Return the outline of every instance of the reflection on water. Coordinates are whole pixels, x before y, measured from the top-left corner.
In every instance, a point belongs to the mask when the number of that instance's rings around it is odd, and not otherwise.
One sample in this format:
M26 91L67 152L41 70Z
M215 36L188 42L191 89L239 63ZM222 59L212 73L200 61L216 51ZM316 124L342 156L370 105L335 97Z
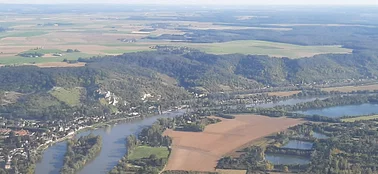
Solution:
M66 153L67 143L65 142L60 142L50 147L46 150L44 151L42 160L38 163L35 172L37 174L57 174L63 166L63 162L65 151ZM42 166L38 164L46 164Z
M318 115L336 118L344 116L357 116L361 115L378 114L378 104L374 104L368 103L366 104L356 105L338 106L327 108L319 109L315 109L303 111L297 111L297 113L299 113L307 115Z
M86 174L101 174L106 173L112 169L124 155L126 153L125 140L128 135L136 134L140 132L143 128L152 125L157 119L162 118L175 117L183 114L185 112L182 110L174 112L147 118L143 120L134 121L129 123L115 124L117 125L102 128L94 130L91 130L79 133L76 137L84 136L91 133L95 135L102 135L103 145L100 154L92 161L83 168L79 173ZM54 145L48 148L43 154L43 159L37 164L36 169L36 174L58 174L63 164L64 155L66 151L67 142L62 142Z
M289 155L273 154L266 154L265 156L266 160L270 161L272 164L277 165L281 165L300 164L306 164L310 163L310 159L305 157Z
M315 132L314 131L312 135L314 138L321 139L325 139L329 138L327 135Z
M313 145L313 143L311 142L301 141L295 140L291 140L285 145L281 147L283 148L298 149L304 150L308 150L312 149Z

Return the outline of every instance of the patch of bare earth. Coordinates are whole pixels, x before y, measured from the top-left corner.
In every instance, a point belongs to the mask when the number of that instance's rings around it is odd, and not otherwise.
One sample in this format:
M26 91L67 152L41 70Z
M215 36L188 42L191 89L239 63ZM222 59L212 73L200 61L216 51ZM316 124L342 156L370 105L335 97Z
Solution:
M271 96L277 96L282 97L291 96L299 93L302 91L283 91L281 92L269 92L268 95Z
M252 115L237 115L235 119L222 119L222 122L207 126L204 132L184 132L169 130L163 133L173 138L172 151L165 170L205 171L214 171L217 164L217 161L225 155L238 149L244 145L256 140L274 133L282 131L292 126L303 123L301 120L288 118L273 118L264 116Z
M5 92L4 94L0 95L0 105L3 106L8 104L12 104L17 102L17 101L23 94L12 91L8 91L10 92Z
M220 174L245 174L248 172L245 170L231 170L221 169L217 169L216 172Z

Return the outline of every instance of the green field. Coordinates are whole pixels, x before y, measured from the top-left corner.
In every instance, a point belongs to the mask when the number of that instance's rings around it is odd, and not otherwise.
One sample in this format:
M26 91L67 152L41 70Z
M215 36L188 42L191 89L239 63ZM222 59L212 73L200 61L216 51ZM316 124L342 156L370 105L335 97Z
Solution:
M80 96L82 95L83 91L82 89L78 88L71 88L67 89L63 88L55 88L50 91L50 93L51 95L58 99L58 100L63 102L67 104L68 105L72 106L76 106L80 104Z
M60 57L43 57L33 58L17 56L7 57L0 57L0 64L8 65L15 64L21 64L28 63L32 64L37 63L59 62L61 62L65 59L70 60L76 60L81 57L84 58L88 58L94 56L88 54L82 53L78 52L80 53L67 53Z
M157 158L168 158L169 152L167 148L168 147L152 147L144 146L140 146L133 150L132 152L129 156L129 159L132 160L140 159L145 158L149 158L152 154L156 155Z
M57 53L61 53L66 52L58 49L38 49L36 50L31 50L23 52L21 53L33 53L37 52L35 53L50 54Z
M366 116L351 118L342 119L343 122L353 122L358 121L369 120L378 119L378 115L374 115L370 116Z
M187 46L196 48L209 53L218 54L230 54L234 53L247 54L264 55L268 55L274 57L284 57L295 58L308 57L319 54L336 53L350 53L353 51L350 49L343 48L340 46L305 46L290 44L274 42L263 41L255 40L248 40L244 41L236 41L220 43L202 44L188 44Z
M30 37L43 35L48 34L48 32L40 31L35 31L31 32L27 32L11 33L5 33L1 35L0 36L0 40L1 38L12 37Z
M47 17L42 14L34 16L8 16L1 25L12 29L0 33L0 65L13 65L32 64L56 62L61 62L65 59L70 60L76 60L80 57L86 58L100 55L119 55L125 53L144 51L152 51L151 46L162 45L192 47L208 53L219 54L232 54L237 53L244 54L267 55L274 57L286 57L293 58L310 57L318 54L335 53L350 53L353 51L337 45L325 46L309 46L254 40L243 40L219 43L203 43L173 42L170 40L163 40L145 39L149 36L159 36L163 34L176 34L180 35L186 33L176 28L180 26L189 26L194 29L221 29L226 27L222 25L211 24L204 22L194 22L184 21L176 22L172 21L170 27L163 29L157 29L153 31L144 33L137 33L142 29L147 29L157 21L142 20L144 21L124 20L121 21L105 20L92 21L92 18L103 17L100 13L92 16L78 16L75 14L64 14L66 15L54 14L48 15L48 19L42 19ZM36 52L45 54L62 53L62 57L47 56L35 58L27 58L16 55L23 52ZM82 53L68 53L64 52L69 48L82 50ZM138 42L132 43L121 42L120 39L134 39ZM50 49L32 50L28 49L37 47L48 48ZM121 13L116 16L129 16L129 13ZM236 26L225 26L228 28L239 28ZM60 25L52 25L56 23Z

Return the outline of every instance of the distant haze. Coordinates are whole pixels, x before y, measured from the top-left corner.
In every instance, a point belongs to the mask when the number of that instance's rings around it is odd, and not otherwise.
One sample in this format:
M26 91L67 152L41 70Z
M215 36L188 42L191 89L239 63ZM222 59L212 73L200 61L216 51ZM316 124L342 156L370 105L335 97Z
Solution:
M182 4L199 5L378 5L378 0L0 0L0 3L15 4L59 4L66 3L95 4L93 3L100 4L153 4L176 5Z

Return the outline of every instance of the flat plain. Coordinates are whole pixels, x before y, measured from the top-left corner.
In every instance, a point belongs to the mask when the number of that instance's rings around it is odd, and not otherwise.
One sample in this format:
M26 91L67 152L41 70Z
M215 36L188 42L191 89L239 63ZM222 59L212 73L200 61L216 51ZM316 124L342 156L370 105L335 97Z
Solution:
M282 131L292 126L302 123L304 122L301 120L286 118L274 118L256 115L236 115L236 119L222 119L222 122L207 126L204 132L195 133L193 132L184 132L169 130L167 130L164 134L173 138L172 151L165 170L175 170L198 171L214 171L218 161L221 157L238 149L244 145L274 133Z
M266 27L244 27L223 25L207 22L170 20L171 17L183 15L182 14L172 13L167 14L158 12L146 14L136 12L132 13L111 13L105 18L100 14L90 14L82 16L73 14L53 14L46 16L37 14L25 16L16 14L0 17L0 26L6 26L12 30L0 33L0 65L17 65L30 64L37 65L42 63L61 62L65 59L70 60L76 60L81 57L86 58L94 56L115 55L119 55L125 53L143 51L152 51L151 47L157 45L180 46L186 46L198 49L209 53L218 54L230 54L235 53L248 54L267 55L280 58L285 57L296 58L328 53L349 53L353 50L342 48L338 45L318 46L303 46L291 44L272 42L255 40L237 41L218 43L202 43L172 42L172 40L155 40L147 39L147 37L154 37L166 34L172 34L181 35L186 33L178 28L184 28L192 30L262 30L282 31L283 32L293 30L289 27L276 27L272 26ZM42 57L22 57L18 54L26 52L41 52L46 54ZM128 16L139 15L143 17L151 18L151 20L136 20L128 19ZM81 52L69 53L64 53L68 49L76 49ZM63 64L51 64L52 67L55 66L61 67ZM155 17L166 18L166 20L156 20ZM62 56L54 56L54 53L62 53ZM164 27L155 27L158 25L164 25Z
M264 55L268 55L274 57L280 58L284 57L295 58L310 57L319 54L325 54L329 53L340 54L345 54L353 52L351 49L341 48L343 47L338 45L326 46L305 46L283 43L273 42L254 40L246 40L244 41L236 41L220 43L203 44L198 47L199 49L209 53L218 54L227 54L236 53L245 54ZM192 46L197 48L197 45Z

